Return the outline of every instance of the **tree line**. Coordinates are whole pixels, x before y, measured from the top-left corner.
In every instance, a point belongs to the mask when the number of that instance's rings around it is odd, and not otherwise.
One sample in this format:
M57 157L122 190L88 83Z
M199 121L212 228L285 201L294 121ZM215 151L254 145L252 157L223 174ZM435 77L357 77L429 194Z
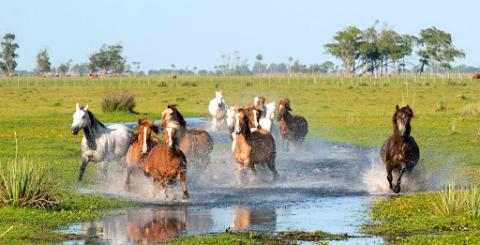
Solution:
M418 58L418 65L414 66L414 71L422 74L427 66L433 71L448 71L452 69L451 63L457 58L464 58L465 54L462 50L455 48L452 42L451 34L435 27L431 27L421 30L418 36L406 34L399 34L390 27L386 26L379 28L379 22L375 22L375 24L365 30L361 30L354 26L350 26L336 33L332 42L324 45L328 53L342 61L342 64L344 76L369 73L373 75L380 75L389 73L389 67L398 73L406 70L406 58L411 57L414 51Z
M392 73L400 73L405 71L422 73L428 70L433 72L448 71L457 71L470 72L480 70L480 68L463 66L451 67L456 58L465 58L465 53L453 45L451 34L435 27L431 27L421 30L418 36L397 33L394 29L386 25L380 26L378 21L364 31L354 26L348 26L334 35L332 42L324 45L325 51L341 61L341 67L328 60L319 64L302 64L299 60L289 56L286 62L265 64L263 54L257 54L254 63L250 66L247 59L242 57L239 51L221 55L222 63L215 66L213 70L199 70L195 67L178 68L173 64L168 68L148 71L147 75L172 74L170 75L195 74L240 75L250 74L283 73L293 74L298 73L343 73L344 76L361 75L369 73L375 76ZM33 73L43 75L66 75L69 71L74 74L82 76L88 73L100 73L104 75L122 75L126 73L137 75L145 75L140 69L140 62L136 61L127 64L127 60L123 54L123 46L119 44L105 44L90 55L88 63L72 64L72 60L62 63L57 67L53 68L47 48L40 50L36 57L37 64ZM1 41L0 64L0 69L9 76L14 75L17 63L19 44L15 42L15 33L6 33ZM409 62L413 58L419 59L416 64Z

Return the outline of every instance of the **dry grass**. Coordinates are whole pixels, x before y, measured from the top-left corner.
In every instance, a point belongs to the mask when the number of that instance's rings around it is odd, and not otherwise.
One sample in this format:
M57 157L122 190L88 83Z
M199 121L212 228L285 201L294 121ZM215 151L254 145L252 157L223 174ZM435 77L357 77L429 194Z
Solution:
M136 105L135 96L132 94L128 92L123 92L119 93L114 93L107 95L104 99L102 103L102 108L103 112L124 112L135 113L134 109Z

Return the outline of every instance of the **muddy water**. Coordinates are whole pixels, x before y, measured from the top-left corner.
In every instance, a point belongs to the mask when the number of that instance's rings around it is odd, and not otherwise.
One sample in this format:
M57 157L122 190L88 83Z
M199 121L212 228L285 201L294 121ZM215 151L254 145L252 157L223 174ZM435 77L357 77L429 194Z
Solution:
M283 151L281 145L277 145L278 155L276 163L280 178L277 182L273 182L271 173L265 166L259 166L257 175L247 172L246 177L247 186L238 186L239 176L228 145L230 141L226 132L211 133L217 146L212 158L212 163L207 166L189 165L187 175L191 200L187 203L181 203L181 190L175 186L168 191L174 195L167 201L163 195L152 192L151 182L140 174L137 175L133 193L123 191L122 175L111 178L110 184L95 190L80 190L100 192L110 195L116 195L142 202L144 207L127 210L120 210L100 221L73 224L65 229L64 232L88 234L85 241L72 241L68 243L90 243L121 244L168 241L180 236L218 233L226 230L257 231L275 232L293 230L313 231L318 230L335 233L345 233L362 237L341 241L330 241L329 244L377 244L383 241L379 237L364 237L359 226L365 222L368 205L374 200L383 196L372 194L371 183L378 179L379 186L386 181L381 172L365 175L372 168L372 164L378 164L377 150L364 148L312 139L307 141L302 149L292 149L287 153ZM201 119L188 119L188 124L192 126L204 126Z

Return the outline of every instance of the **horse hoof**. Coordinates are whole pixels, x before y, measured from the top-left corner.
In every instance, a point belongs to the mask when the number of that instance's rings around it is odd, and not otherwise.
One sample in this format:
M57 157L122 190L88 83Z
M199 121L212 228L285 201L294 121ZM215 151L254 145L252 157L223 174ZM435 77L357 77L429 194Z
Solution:
M183 196L182 202L183 201L184 202L188 202L189 198L189 194L188 193L184 193Z
M395 193L399 193L401 189L400 185L395 185L394 189L393 187L393 192Z

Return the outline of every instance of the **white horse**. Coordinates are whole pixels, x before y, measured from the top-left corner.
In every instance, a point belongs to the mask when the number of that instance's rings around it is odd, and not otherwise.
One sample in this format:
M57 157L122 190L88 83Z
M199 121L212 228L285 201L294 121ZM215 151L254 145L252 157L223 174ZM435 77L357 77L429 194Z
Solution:
M227 110L227 106L223 97L222 92L223 91L216 91L216 95L214 99L211 100L208 107L209 111L212 116L212 129L215 130L219 130L224 123L226 116Z
M92 113L88 109L88 105L81 108L77 102L75 112L73 115L73 120L71 128L71 132L75 135L83 128L84 136L81 143L82 151L82 160L78 181L82 180L85 169L89 161L102 164L104 176L106 176L108 164L109 161L116 161L120 163L124 163L126 153L133 138L133 131L124 125L114 124L106 126L96 119Z
M259 123L262 129L264 129L270 132L271 132L274 119L275 119L275 113L276 107L275 102L272 102L265 105L265 110L262 114L261 119L260 117Z

